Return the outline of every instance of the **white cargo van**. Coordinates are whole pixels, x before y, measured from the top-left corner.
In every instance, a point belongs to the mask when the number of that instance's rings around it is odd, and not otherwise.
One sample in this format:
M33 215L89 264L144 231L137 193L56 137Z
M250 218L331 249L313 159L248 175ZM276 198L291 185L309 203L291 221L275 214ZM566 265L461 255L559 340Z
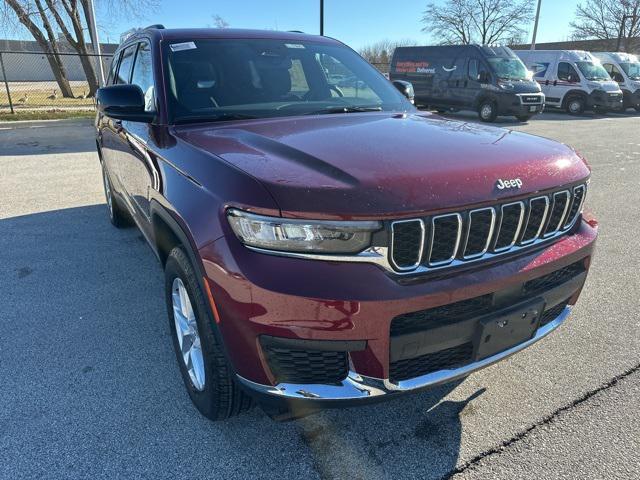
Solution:
M562 108L573 114L579 114L588 109L601 111L616 110L622 110L623 95L617 83L613 81L597 59L588 52L573 50L520 50L515 52L532 72L535 80L541 85L542 92L546 95L546 106Z
M623 93L624 109L633 108L640 113L640 61L636 55L619 52L594 52L593 55L600 60L603 67L614 81L618 83Z

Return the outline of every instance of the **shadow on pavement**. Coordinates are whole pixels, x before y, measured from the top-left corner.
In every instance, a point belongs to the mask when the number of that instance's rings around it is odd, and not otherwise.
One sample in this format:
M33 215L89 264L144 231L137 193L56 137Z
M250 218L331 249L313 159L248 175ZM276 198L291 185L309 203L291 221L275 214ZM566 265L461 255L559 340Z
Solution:
M91 152L96 151L95 136L92 132L92 119L71 119L70 120L15 122L0 122L0 156L38 155L45 154Z
M316 478L406 477L439 478L455 467L461 443L461 417L473 411L473 401L483 390L459 402L444 399L461 381L386 402L359 408L325 411L295 422L274 423L259 408L224 423L211 423L199 415L186 394L175 360L163 298L163 278L160 266L137 229L116 230L109 224L105 205L91 205L0 220L0 272L3 294L0 304L0 385L0 478L67 477L153 478L180 477L263 478L277 476Z

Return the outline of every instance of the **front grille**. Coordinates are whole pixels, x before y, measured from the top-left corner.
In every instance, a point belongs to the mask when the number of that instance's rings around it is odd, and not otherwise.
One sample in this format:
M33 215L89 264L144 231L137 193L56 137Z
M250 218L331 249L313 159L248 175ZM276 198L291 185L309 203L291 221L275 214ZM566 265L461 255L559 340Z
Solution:
M345 379L348 373L348 353L343 351L330 351L312 350L292 349L261 342L268 363L277 383L324 384L335 384Z
M522 96L522 103L527 104L540 104L543 97L539 96Z
M575 223L580 214L586 191L586 184L569 189L561 190L552 194L535 196L518 202L505 203L473 210L456 212L432 217L391 222L389 260L395 270L408 273L421 267L425 270L445 267L455 263L478 260L490 255L503 254L521 249L529 245L537 244L541 240L548 240L567 232Z
M552 289L570 280L585 271L584 262L581 260L551 273L534 279L529 281L524 284L524 292L526 295L530 295Z
M557 318L564 310L568 304L568 300L566 300L555 306L546 309L543 313L540 319L540 326L544 326Z
M390 381L396 382L413 378L440 370L457 368L471 362L473 351L473 344L469 342L462 345L446 349L420 356L415 358L397 361L390 364Z
M439 326L453 323L477 316L487 312L492 308L492 294L482 296L429 309L405 314L395 317L391 324L391 329L390 333L391 337L422 331Z

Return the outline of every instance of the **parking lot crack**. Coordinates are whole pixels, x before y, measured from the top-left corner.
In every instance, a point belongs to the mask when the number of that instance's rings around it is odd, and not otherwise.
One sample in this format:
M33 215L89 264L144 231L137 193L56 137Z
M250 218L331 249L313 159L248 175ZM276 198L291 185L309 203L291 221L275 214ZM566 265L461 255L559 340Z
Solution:
M598 387L585 393L571 402L557 409L553 412L510 438L491 448L480 453L461 465L452 470L442 477L442 480L449 479L472 468L484 460L494 455L498 455L521 441L525 439L540 427L558 421L560 417L586 402L587 402L600 393L614 387L620 382L630 376L640 372L640 363L639 363L602 384Z

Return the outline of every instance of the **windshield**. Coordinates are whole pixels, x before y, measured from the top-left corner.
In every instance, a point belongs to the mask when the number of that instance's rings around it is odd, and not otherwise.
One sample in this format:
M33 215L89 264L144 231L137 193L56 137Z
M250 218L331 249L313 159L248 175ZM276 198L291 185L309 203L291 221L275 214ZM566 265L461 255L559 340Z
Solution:
M175 123L195 121L224 120L363 111L407 111L415 109L394 86L351 49L338 45L301 41L261 39L203 39L188 42L173 42L166 47L168 95L171 114Z
M500 79L517 80L529 80L530 75L522 61L517 58L500 58L495 57L491 58L487 58L495 73Z
M608 74L601 64L597 63L589 62L576 62L576 64L583 75L586 79L592 81L596 81L600 80L605 81L612 80Z
M640 80L640 63L620 63L621 68L622 68L630 79L636 80Z

